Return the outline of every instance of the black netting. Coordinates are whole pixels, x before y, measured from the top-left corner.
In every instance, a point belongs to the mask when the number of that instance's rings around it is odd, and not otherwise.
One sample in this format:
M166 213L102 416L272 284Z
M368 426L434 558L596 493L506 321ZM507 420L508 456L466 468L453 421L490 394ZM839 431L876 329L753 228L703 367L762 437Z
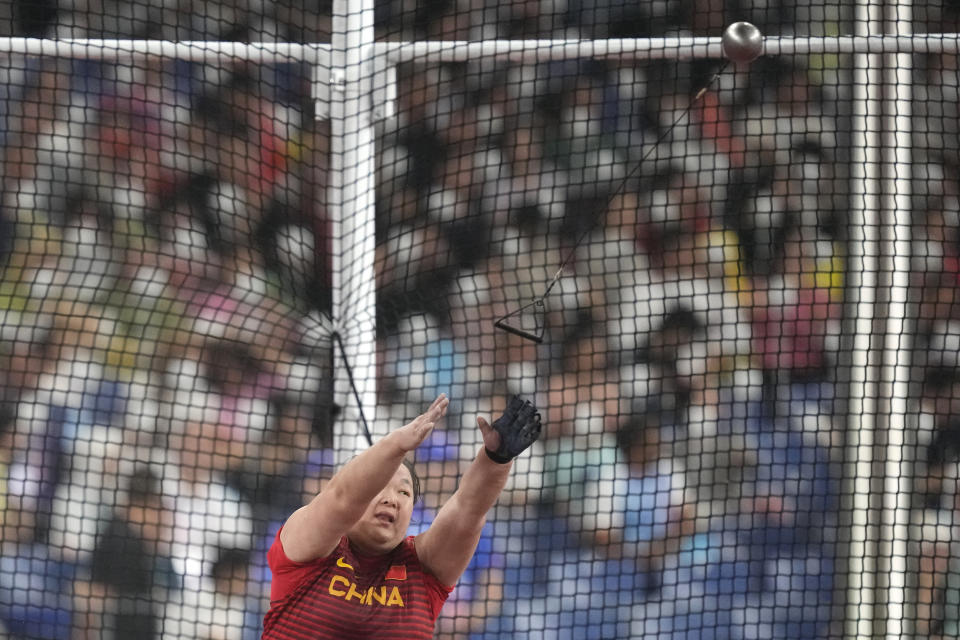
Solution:
M379 2L359 21L360 2L70 2L0 1L2 188L0 213L0 637L259 639L272 581L265 555L281 524L359 449L415 416L441 391L451 396L450 413L414 457L424 486L410 532L426 530L479 449L476 416L496 417L514 393L534 400L544 417L544 435L519 461L482 534L476 554L436 621L437 638L594 638L723 639L871 637L902 623L904 638L960 635L960 559L957 549L960 360L960 129L956 6L917 2L897 26L892 14L849 3L577 0L562 2ZM718 38L735 21L749 21L771 41L814 36L813 48L736 63L723 57ZM920 49L830 48L833 37L895 32L938 35ZM506 39L515 42L510 55L491 55ZM644 54L647 37L668 39ZM693 48L688 37L716 39Z

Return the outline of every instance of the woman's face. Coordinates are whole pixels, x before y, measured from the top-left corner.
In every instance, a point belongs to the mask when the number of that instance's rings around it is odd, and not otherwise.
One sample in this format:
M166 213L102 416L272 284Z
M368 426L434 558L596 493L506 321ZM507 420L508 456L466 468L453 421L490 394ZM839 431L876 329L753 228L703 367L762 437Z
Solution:
M371 501L362 517L348 532L348 539L362 552L372 554L380 554L389 552L402 542L406 536L412 515L414 500L413 482L409 471L405 466L401 465L383 490Z

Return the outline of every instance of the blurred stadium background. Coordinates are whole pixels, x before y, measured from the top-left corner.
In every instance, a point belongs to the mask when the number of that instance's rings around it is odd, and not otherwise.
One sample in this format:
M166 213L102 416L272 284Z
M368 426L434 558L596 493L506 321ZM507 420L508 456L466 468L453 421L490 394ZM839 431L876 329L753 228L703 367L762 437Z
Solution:
M496 414L514 392L534 398L544 415L545 435L522 461L486 529L476 558L440 616L437 638L956 638L960 632L959 494L960 420L953 415L960 379L960 73L957 2L828 2L824 0L384 0L374 3L291 0L1 0L0 5L0 163L0 636L21 639L114 638L257 639L270 596L265 551L282 520L367 440L414 416L441 390L452 398L451 415L416 456L426 489L413 528L425 527L477 447L474 416ZM644 57L631 52L632 38L715 38L738 19L754 23L768 38L911 35L924 47L767 55L745 66L685 50ZM543 41L522 56L430 57L415 50L366 76L341 65L367 61L366 36L379 43L512 40ZM128 53L155 41L325 44L274 55L220 56L195 46L188 55ZM544 332L541 345L494 328L495 321L536 301L561 265L563 276L535 312ZM121 46L30 48L91 38L139 41ZM624 54L594 56L591 40L624 39ZM582 55L553 55L559 40L583 45Z

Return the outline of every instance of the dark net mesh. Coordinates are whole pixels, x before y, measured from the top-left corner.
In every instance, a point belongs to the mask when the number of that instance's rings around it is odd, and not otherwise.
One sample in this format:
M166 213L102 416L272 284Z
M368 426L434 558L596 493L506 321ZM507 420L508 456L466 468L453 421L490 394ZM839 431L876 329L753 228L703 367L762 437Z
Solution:
M904 638L960 635L960 558L955 545L960 429L956 409L960 317L954 300L960 279L960 68L953 34L915 54L822 48L735 63L724 59L717 39L709 50L670 42L642 55L633 38L719 37L733 21L750 21L767 37L954 33L960 14L952 3L917 2L899 24L865 26L867 4L698 0L435 1L331 2L193 2L0 0L0 162L0 634L15 638L256 639L271 601L267 550L288 515L311 498L343 462L447 393L451 412L414 456L424 487L409 532L426 530L482 443L475 416L496 417L514 393L537 403L545 433L519 460L483 531L475 556L438 617L436 638L732 639L867 637L889 631ZM224 43L258 43L222 55ZM492 55L508 39L516 44L510 55Z

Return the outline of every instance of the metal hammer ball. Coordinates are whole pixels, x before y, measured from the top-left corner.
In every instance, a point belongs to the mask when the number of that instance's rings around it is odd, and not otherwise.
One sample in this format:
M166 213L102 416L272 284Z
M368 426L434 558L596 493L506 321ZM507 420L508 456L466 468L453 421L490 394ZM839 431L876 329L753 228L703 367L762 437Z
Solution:
M748 63L760 56L763 50L763 35L757 27L747 22L735 22L727 27L722 36L722 50L726 58L736 63Z

